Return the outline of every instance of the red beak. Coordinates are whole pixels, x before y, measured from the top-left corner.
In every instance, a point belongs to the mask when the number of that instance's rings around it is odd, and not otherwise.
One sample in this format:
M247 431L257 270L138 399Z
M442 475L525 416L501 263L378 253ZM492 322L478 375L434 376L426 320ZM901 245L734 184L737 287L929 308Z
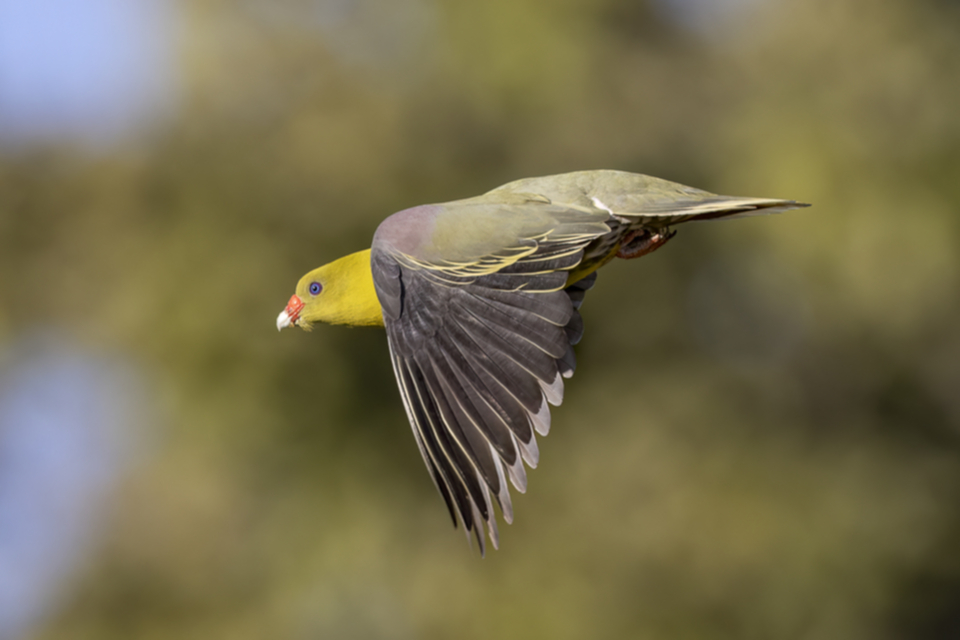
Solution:
M296 295L292 295L285 308L280 314L277 319L277 325L279 331L293 324L296 324L299 319L299 315L305 303Z

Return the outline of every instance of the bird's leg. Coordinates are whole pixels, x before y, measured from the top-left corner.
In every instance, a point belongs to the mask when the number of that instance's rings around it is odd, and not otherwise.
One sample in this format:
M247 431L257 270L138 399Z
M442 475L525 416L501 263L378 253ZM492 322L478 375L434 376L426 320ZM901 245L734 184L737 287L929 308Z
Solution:
M638 258L651 253L661 247L676 234L675 230L664 229L656 232L646 229L641 229L628 232L621 243L616 255L618 258L629 259Z

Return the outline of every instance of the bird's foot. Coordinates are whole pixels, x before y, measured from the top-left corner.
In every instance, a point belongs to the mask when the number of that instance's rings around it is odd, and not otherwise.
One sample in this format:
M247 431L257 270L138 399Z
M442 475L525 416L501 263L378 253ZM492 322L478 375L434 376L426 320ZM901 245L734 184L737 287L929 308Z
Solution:
M621 243L616 255L618 258L629 259L638 258L653 252L663 246L667 242L676 234L675 230L664 229L656 232L645 229L641 229L628 232Z

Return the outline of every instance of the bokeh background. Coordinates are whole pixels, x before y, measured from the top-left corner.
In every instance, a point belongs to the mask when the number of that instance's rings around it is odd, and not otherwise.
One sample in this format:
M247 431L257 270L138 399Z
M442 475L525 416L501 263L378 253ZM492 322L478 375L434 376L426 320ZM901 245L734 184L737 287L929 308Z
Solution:
M960 3L946 0L189 0L0 0L0 639L318 638L622 638L935 639L960 637ZM816 206L779 216L684 226L669 247L640 261L611 263L583 307L588 332L578 349L580 363L525 495L515 498L516 524L502 529L501 550L481 559L451 526L409 433L380 330L327 327L278 334L273 323L302 272L366 246L380 220L401 208L474 195L515 178L589 168L632 169L725 194L794 198Z

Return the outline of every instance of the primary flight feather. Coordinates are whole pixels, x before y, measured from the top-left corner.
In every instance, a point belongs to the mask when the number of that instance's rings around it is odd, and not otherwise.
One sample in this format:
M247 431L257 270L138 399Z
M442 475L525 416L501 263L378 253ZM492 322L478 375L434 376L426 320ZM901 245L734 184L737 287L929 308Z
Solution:
M385 326L393 369L418 448L456 526L458 516L468 534L473 531L483 553L485 549L484 522L493 545L499 545L493 500L509 524L513 517L508 481L520 492L527 490L525 465L535 468L539 455L535 434L546 435L550 428L549 405L559 406L563 395L563 379L571 377L576 365L573 348L584 331L578 307L596 279L596 270L615 257L637 258L659 248L674 235L673 226L683 222L780 212L809 205L788 200L722 196L645 175L614 171L587 171L514 181L480 196L448 203L415 207L391 215L376 229L371 248L345 257L305 274L277 321L278 330L294 324L308 331L314 323Z

